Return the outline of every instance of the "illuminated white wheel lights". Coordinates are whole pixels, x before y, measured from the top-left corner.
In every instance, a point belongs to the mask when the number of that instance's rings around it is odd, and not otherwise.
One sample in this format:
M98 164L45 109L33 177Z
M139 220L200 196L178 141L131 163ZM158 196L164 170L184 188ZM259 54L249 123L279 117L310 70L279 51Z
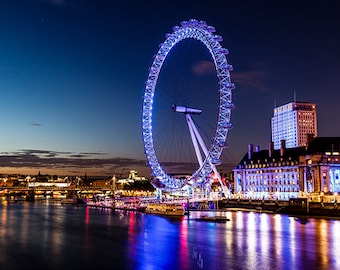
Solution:
M147 78L144 95L142 117L142 135L145 153L147 160L153 175L157 181L158 187L162 189L173 190L179 190L189 181L194 182L199 181L202 183L208 183L208 179L212 172L216 172L215 165L221 164L220 157L222 152L226 145L227 133L232 126L230 122L231 114L231 110L235 107L232 103L232 92L234 85L230 79L230 73L232 66L228 64L226 57L229 51L221 46L222 37L218 35L214 35L215 28L206 24L207 22L191 19L188 21L183 21L180 26L173 27L173 32L166 35L166 39L155 56ZM164 171L157 158L154 147L152 128L153 110L153 100L157 82L162 66L168 54L173 47L184 39L195 39L203 43L212 56L216 71L219 86L218 93L219 97L218 112L218 117L214 137L206 155L202 163L189 179L184 179L180 180L171 176Z

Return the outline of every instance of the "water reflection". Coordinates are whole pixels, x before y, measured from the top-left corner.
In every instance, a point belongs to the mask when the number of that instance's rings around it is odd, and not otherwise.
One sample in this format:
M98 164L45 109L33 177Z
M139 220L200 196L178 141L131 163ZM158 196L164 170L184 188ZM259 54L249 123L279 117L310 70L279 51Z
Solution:
M329 257L330 262L336 266L336 269L340 269L340 261L339 257L340 251L340 232L339 234L340 228L340 222L332 221L331 222L332 224L330 232L330 236L331 242L330 240L329 244L331 248L331 253Z
M52 205L41 203L20 203L16 204L0 204L0 269L97 269L101 268L114 269L250 269L340 269L340 233L340 220L314 219L303 220L283 215L273 215L264 213L226 212L216 213L228 217L230 221L223 223L204 222L191 219L203 213L193 212L189 218L169 218L141 213L96 209L69 205ZM211 215L215 213L205 213Z

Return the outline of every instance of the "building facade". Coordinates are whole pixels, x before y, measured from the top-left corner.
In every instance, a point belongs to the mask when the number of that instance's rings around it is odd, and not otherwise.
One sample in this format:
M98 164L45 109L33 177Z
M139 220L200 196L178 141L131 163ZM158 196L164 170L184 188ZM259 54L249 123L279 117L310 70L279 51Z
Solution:
M321 193L340 193L340 137L316 137L307 145L305 155L300 157L300 165L303 169L303 174L302 175L304 182L301 191L308 193L314 192Z
M286 149L283 142L281 148L278 150L274 150L272 141L271 143L270 141L268 150L261 150L257 147L255 151L253 151L253 145L248 145L248 152L233 171L234 175L234 192L247 198L262 199L287 199L297 197L299 196L300 188L300 178L299 157L304 148L296 148Z
M309 138L317 136L317 127L316 104L312 103L302 102L291 102L275 108L274 109L274 114L271 120L272 134L272 140L274 144L274 149L279 149L282 140L285 140L286 146L287 148L291 148L303 146L306 146Z
M248 146L248 151L240 162L233 170L234 176L234 193L239 194L246 198L263 199L288 199L310 194L315 193L335 194L340 193L340 137L318 137L311 140L306 147L285 148L285 141L281 141L280 148L274 151L273 142L269 142L269 149L260 151L257 147L254 152L252 144Z

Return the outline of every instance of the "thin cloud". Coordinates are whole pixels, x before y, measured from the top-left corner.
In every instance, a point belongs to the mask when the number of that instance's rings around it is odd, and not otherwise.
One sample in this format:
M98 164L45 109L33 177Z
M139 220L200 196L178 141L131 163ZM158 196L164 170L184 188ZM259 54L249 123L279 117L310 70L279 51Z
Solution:
M41 0L41 1L49 4L55 6L74 6L76 5L74 0Z
M270 90L266 83L266 79L270 76L270 72L267 71L255 70L254 71L240 72L232 72L231 76L231 80L237 85L240 85L244 87L251 88L264 92L270 91Z
M105 156L109 155L107 153L97 152L85 152L81 153L69 153L69 157L76 158L84 158L96 156Z
M42 124L34 122L30 124L33 126L40 127L42 126Z
M145 170L146 166L145 160L115 157L105 158L101 158L108 155L105 153L82 153L64 152L30 149L24 149L16 151L0 153L0 163L2 167L17 169L24 168L51 170L61 170L71 172L76 172L90 170L94 171L95 170L99 173L105 174L120 171L124 168L136 169L141 168Z
M231 80L235 83L244 87L256 89L263 92L270 91L266 83L267 78L270 76L270 72L266 71L262 65L256 62L256 67L254 70L243 72L237 72L235 71L231 72ZM193 73L197 75L208 75L216 73L215 67L213 63L209 61L198 61L192 68Z
M213 73L216 72L215 69L215 67L213 63L208 61L198 61L197 64L192 67L192 70L194 74L201 75L208 75Z
M140 159L116 157L111 157L103 158L103 156L108 156L108 154L99 152L85 153L65 152L31 149L22 149L17 151L0 153L0 161L2 173L7 173L6 170L9 170L13 172L23 172L23 174L32 174L42 171L43 173L63 175L82 175L84 174L96 176L115 175L118 177L123 177L131 170L137 170L139 175L149 177L151 172L144 159ZM191 174L197 170L198 163L168 162L162 163L168 174Z

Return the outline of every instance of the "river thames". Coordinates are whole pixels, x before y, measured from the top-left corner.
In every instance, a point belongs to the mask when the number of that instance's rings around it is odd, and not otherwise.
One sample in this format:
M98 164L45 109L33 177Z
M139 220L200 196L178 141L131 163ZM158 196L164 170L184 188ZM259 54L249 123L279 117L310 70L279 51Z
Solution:
M201 212L192 212L190 217L171 218L136 212L92 208L81 205L66 205L36 202L24 202L20 203L0 203L0 269L137 269L141 270L180 269L340 269L340 220L318 218L300 219L284 215L249 212L205 212L209 215L222 215L231 219L225 223L218 223L194 220Z

